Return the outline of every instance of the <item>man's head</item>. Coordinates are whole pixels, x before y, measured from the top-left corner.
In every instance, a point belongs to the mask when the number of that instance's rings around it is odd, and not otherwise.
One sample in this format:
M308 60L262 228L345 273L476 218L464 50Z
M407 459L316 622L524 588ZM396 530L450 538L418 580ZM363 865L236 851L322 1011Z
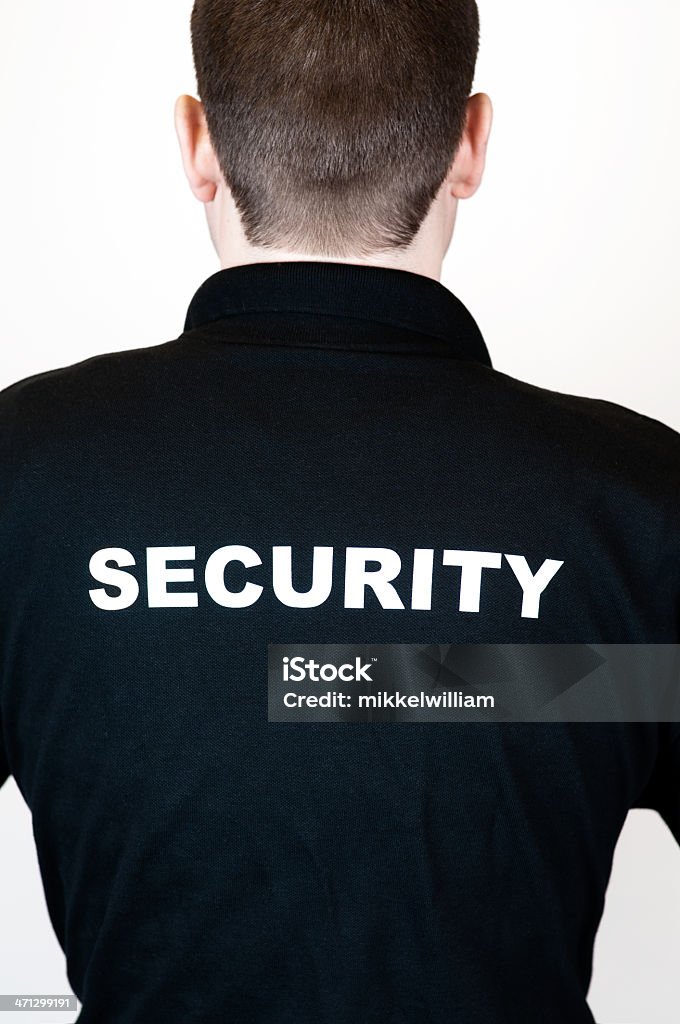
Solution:
M366 260L413 251L429 213L438 214L427 226L428 244L442 244L442 259L453 230L457 200L473 194L481 178L491 117L487 96L470 97L478 48L479 24L475 0L196 0L192 16L192 39L200 102L184 96L177 101L176 121L186 171L195 195L206 204L211 236L223 260L227 236L238 232L244 245L264 254L297 253L313 257Z

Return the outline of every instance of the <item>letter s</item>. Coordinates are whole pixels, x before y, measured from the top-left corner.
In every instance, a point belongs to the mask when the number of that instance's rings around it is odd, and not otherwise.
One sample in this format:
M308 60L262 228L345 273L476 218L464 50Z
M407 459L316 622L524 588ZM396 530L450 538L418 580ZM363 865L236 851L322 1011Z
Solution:
M120 566L136 565L135 560L131 553L125 549L119 548L106 548L93 553L89 563L89 571L93 578L99 582L115 587L120 590L120 594L113 597L109 596L103 588L90 590L89 594L93 603L99 608L105 610L121 610L129 607L134 604L139 594L139 585L135 577L119 568L108 567L108 561L114 561Z
M305 680L305 675L304 658L300 656L296 656L290 660L289 665L293 673L290 677L290 681L298 682Z

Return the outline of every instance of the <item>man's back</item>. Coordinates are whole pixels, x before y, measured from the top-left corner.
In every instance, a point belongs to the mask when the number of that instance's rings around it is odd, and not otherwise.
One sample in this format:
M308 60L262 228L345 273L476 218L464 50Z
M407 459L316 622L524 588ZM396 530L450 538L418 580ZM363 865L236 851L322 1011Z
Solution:
M657 807L680 839L678 726L656 724L271 722L266 714L268 643L677 643L680 624L679 436L666 426L613 404L544 391L495 371L474 321L452 294L431 278L386 268L302 262L235 267L211 277L193 299L183 336L161 346L100 356L19 382L1 393L0 631L3 656L0 709L6 759L30 808L50 912L87 1023L159 1021L346 1022L586 1022L592 948L616 842L628 809L637 803ZM314 588L315 548L332 548L331 592L311 608L290 597ZM524 603L517 559L534 576L549 559L554 573L533 605ZM499 556L462 598L465 553ZM358 561L383 571L381 586L347 585ZM430 584L415 591L413 564L419 551L432 552ZM290 556L289 578L274 559Z

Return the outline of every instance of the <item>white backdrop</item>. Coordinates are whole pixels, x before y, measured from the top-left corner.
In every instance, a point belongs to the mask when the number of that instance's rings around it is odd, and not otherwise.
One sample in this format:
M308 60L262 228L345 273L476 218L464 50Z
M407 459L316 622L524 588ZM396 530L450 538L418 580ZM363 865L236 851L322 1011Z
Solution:
M672 0L481 0L482 47L476 85L493 96L495 117L486 181L477 197L461 207L454 243L445 264L443 282L460 296L478 319L497 369L548 388L617 401L680 429L680 378L678 261L680 149L676 127L680 85L680 6ZM0 189L2 329L0 385L103 352L160 343L180 334L188 301L204 278L218 269L199 206L188 193L176 148L171 112L176 94L195 91L189 41L190 0L120 0L114 5L0 0ZM598 936L590 1002L598 1024L669 1024L680 1019L675 973L680 959L680 851L660 818L650 811L631 812L617 849L603 923ZM32 841L30 817L12 781L0 790L0 993L68 993L62 956L47 919ZM1 1024L23 1023L25 1015L5 1013ZM75 1018L51 1013L54 1024Z

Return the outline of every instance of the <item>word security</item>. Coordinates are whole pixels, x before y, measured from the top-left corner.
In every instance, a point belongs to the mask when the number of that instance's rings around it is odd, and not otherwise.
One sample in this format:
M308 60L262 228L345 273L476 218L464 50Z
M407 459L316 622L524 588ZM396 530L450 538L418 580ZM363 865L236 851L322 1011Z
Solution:
M320 607L328 600L338 580L334 547L314 546L310 572L308 555L297 569L310 584L307 589L295 589L293 575L293 549L288 546L273 546L267 571L259 554L251 546L229 545L215 550L207 559L201 576L209 598L222 607L239 610L256 604L268 584L279 602L290 608L304 609ZM383 609L432 610L435 549L416 547L406 573L400 555L393 549L381 547L347 547L344 551L342 582L345 608L365 609L367 591L371 591ZM523 555L481 551L448 549L438 554L439 565L455 569L451 574L452 598L461 612L479 613L482 588L497 570L510 571L518 588L518 607L522 618L538 618L541 596L564 563L548 557L534 573ZM194 565L172 566L173 562L196 562L195 546L147 547L145 551L145 573L148 608L197 607L199 599ZM126 548L110 547L95 551L89 562L90 575L103 587L88 590L92 602L103 611L126 610L138 600L141 586L131 567L138 566L134 555ZM176 584L183 584L186 589L168 589Z

